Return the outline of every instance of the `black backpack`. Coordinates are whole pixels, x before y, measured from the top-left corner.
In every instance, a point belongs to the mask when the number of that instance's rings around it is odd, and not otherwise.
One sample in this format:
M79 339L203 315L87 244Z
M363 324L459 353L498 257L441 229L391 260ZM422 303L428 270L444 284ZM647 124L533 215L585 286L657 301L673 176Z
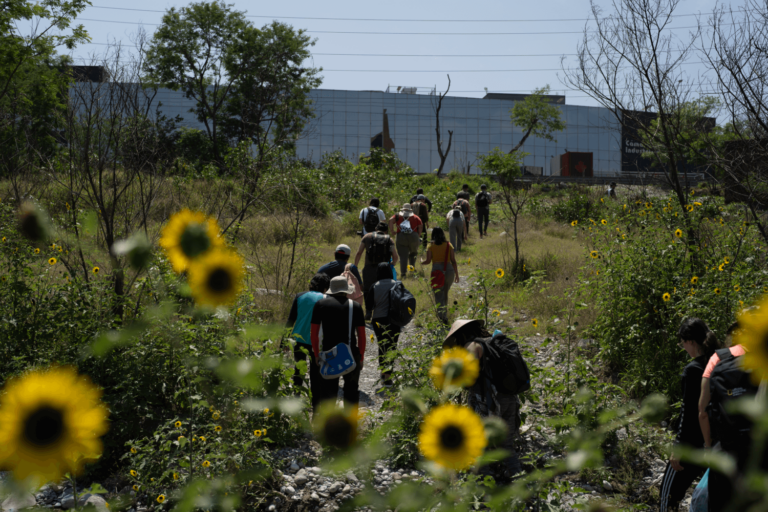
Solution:
M367 248L367 252L370 262L376 264L384 262L389 262L391 257L391 238L387 235L376 232L374 232L371 237L371 244L369 248Z
M461 212L460 210L456 210L454 209L452 214L453 218L460 218L461 216Z
M402 282L397 281L391 289L389 299L389 316L391 323L402 328L409 323L415 315L416 309L416 299L404 286Z
M487 208L489 205L489 201L487 192L481 192L476 196L475 200L477 209L478 208Z
M516 342L502 334L480 340L486 349L484 359L487 364L487 370L491 381L499 392L510 395L515 395L529 390L531 386L529 370Z
M710 377L710 390L711 394L710 411L710 421L715 439L719 439L722 447L727 451L738 448L740 444L749 442L749 438L752 422L745 416L730 411L730 404L741 397L750 396L754 397L758 389L751 381L751 373L744 370L741 365L743 355L735 358L728 348L715 351L720 360L714 368Z
M368 207L366 210L366 215L363 224L366 232L374 232L377 226L380 221L377 213L379 209L374 207Z
M465 218L469 211L469 204L465 199L461 199L456 201L455 205L456 203L460 208L462 212L465 216Z

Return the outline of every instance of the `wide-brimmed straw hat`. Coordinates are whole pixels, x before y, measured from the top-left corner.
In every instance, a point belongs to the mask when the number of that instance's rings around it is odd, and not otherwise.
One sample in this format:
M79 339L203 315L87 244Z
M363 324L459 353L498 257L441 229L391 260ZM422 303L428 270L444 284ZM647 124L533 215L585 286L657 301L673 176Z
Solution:
M455 335L462 329L471 324L475 324L479 326L479 327L483 327L485 323L484 320L478 319L459 319L452 324L451 328L445 338L443 344L443 348L448 348L452 347L456 345Z
M413 215L413 211L410 203L405 203L402 207L399 213L400 216L407 218Z
M346 277L338 276L331 279L328 294L336 294L345 293L345 294L354 292L354 289L350 287L347 281Z

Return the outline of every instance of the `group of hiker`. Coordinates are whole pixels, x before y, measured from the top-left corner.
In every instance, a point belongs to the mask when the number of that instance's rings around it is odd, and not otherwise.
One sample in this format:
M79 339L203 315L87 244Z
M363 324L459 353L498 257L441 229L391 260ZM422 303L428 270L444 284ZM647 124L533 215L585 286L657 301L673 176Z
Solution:
M681 382L683 398L673 450L661 482L660 495L660 512L675 511L695 479L702 479L693 494L691 510L717 512L727 510L734 496L733 482L745 471L752 448L751 424L748 419L731 409L734 399L765 394L765 384L760 388L752 383L749 373L742 368L741 360L746 351L741 344L731 345L731 340L740 327L738 322L733 323L726 332L725 340L721 342L704 321L698 318L685 318L678 329L678 346L687 352L691 359L682 372ZM688 461L681 461L680 456L686 449L713 450L731 455L736 461L736 474L729 476L719 471L714 467L710 468ZM763 470L768 469L768 452L763 452L760 464Z

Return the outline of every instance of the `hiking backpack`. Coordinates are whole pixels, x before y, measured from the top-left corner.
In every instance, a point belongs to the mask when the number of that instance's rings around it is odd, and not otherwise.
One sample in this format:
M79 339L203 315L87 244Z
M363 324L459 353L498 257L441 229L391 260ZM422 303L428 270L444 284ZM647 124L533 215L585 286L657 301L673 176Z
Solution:
M399 231L400 233L409 234L414 232L414 231L410 223L410 219L404 218L404 220L400 223L399 227Z
M481 192L479 193L478 193L475 199L477 209L478 208L486 208L490 205L489 201L488 194L487 192Z
M363 225L366 232L374 232L377 226L380 221L378 214L379 209L374 207L368 207L366 210L366 214Z
M401 281L397 281L390 290L389 297L389 315L391 323L402 328L411 321L416 311L416 298L406 289Z
M367 252L370 262L376 264L384 262L389 262L391 257L391 241L390 236L375 232L371 238L371 244L369 248L367 248Z
M461 211L459 210L455 210L454 208L452 215L453 218L461 218Z
M453 204L459 206L462 212L465 216L465 218L469 211L469 202L464 199L459 199Z
M503 334L499 334L493 337L480 340L486 348L485 359L490 379L499 392L510 395L515 395L527 391L530 387L530 372L516 342Z
M712 371L710 378L711 405L710 410L710 421L714 434L714 438L718 439L725 450L730 451L736 448L742 443L749 442L749 434L753 423L745 416L730 411L730 404L742 397L749 396L754 397L759 389L751 381L751 372L745 371L742 367L742 356L734 357L728 348L716 350L716 353L720 359Z

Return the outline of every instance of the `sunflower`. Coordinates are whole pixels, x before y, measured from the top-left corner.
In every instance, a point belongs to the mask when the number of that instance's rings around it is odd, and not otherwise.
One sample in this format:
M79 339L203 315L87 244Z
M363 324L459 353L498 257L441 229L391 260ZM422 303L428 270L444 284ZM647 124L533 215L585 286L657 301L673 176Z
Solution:
M173 480L179 480L179 474L175 472L174 472L172 476L173 478Z
M185 436L181 435L182 436L178 436L177 441L179 441L179 442L183 439L185 439Z
M494 316L499 317L501 314L502 313L498 310L493 310L492 313Z
M40 249L39 248L35 248L34 251L35 254L39 254L40 253Z
M374 340L374 334L371 334L369 338L372 343Z
M498 278L503 278L505 274L503 269L499 268L495 271L495 276Z
M734 292L739 292L741 289L739 285L735 285L733 289L734 289Z
M534 328L537 328L538 326L538 321L535 317L532 321L532 324Z
M724 269L724 265L726 264L721 264L718 266L718 270L722 272Z
M694 206L692 205L686 205L686 207L685 207L688 212L692 212L694 210Z
M407 265L407 271L413 272L415 271L415 267L411 265Z
M98 274L100 270L101 269L97 266L94 266L92 269L92 273L94 274Z
M484 428L480 417L469 408L449 403L432 409L425 417L422 423L419 436L419 449L424 457L446 468L457 470L462 470L471 466L483 452L487 444Z
M132 454L136 454L138 451L135 447L131 447L130 451Z
M668 302L671 298L671 295L668 293L664 293L662 297L662 298L664 302Z
M206 442L206 438L204 436L200 436L199 438L200 442L204 443Z
M572 227L576 227L578 224L578 220L574 220L570 223Z
M429 373L436 388L443 389L446 387L467 387L473 385L479 374L479 363L475 357L465 349L461 347L454 347L443 351L439 357L434 359L431 367Z
M255 430L254 432L254 436L259 437L263 436L262 435L262 431L260 430Z
M161 494L156 499L157 502L161 504L165 502L166 498L165 495Z
M135 484L132 487L132 489L136 492L138 492L140 488L139 485Z
M648 209L652 208L652 203L650 202L646 202L645 204L645 208Z
M217 222L201 212L194 212L188 209L184 209L171 217L162 231L159 244L164 250L175 272L180 273L187 269L191 262L214 248L224 246L224 240L219 236L220 228Z
M608 223L606 219L602 219L601 222L602 225L607 225Z
M597 259L599 256L599 252L595 250L594 250L590 252L590 257L594 259Z
M198 305L214 307L233 303L237 298L243 285L244 271L244 261L236 252L222 249L210 252L195 260L189 268L189 282L193 296Z
M694 206L702 206L702 203L700 202L694 202Z
M683 236L683 232L680 228L676 229L674 233L677 238L681 238Z
M318 438L325 444L331 447L343 450L353 447L357 443L359 412L357 407L347 407L340 409L335 406L334 401L327 401L321 405L318 412L313 419L313 428Z
M202 462L202 467L206 468L210 467L211 463L207 460L206 460Z
M768 378L768 297L763 297L757 308L742 311L738 317L740 328L735 332L733 344L742 344L746 351L744 358L744 366L752 370L752 379L755 384L759 384L760 380Z
M176 421L174 425L177 429L182 427L182 425L181 421Z
M24 480L31 476L41 481L59 480L67 471L74 474L81 472L84 462L96 460L102 453L102 444L99 438L108 430L107 411L100 399L101 392L85 377L81 377L72 368L53 368L46 371L34 371L22 377L9 380L0 399L0 466L13 472L17 479Z
M55 265L57 263L57 259L53 257L52 257L48 259L49 266L50 265Z
M135 470L130 470L130 475L135 478L136 477L138 476L138 472Z
M220 432L222 431L222 427L220 425L216 425L218 426L215 426L214 430L216 431L214 432Z
M690 281L692 285L696 285L698 282L699 278L697 276L693 276Z
M715 288L714 291L715 294L718 295L721 293L721 289L719 288Z
M218 411L214 411L216 412L213 412L212 417L213 420L217 420L220 419L220 413Z
M728 263L729 265L730 261L729 257L726 256L725 258L724 256L723 263L727 265Z

